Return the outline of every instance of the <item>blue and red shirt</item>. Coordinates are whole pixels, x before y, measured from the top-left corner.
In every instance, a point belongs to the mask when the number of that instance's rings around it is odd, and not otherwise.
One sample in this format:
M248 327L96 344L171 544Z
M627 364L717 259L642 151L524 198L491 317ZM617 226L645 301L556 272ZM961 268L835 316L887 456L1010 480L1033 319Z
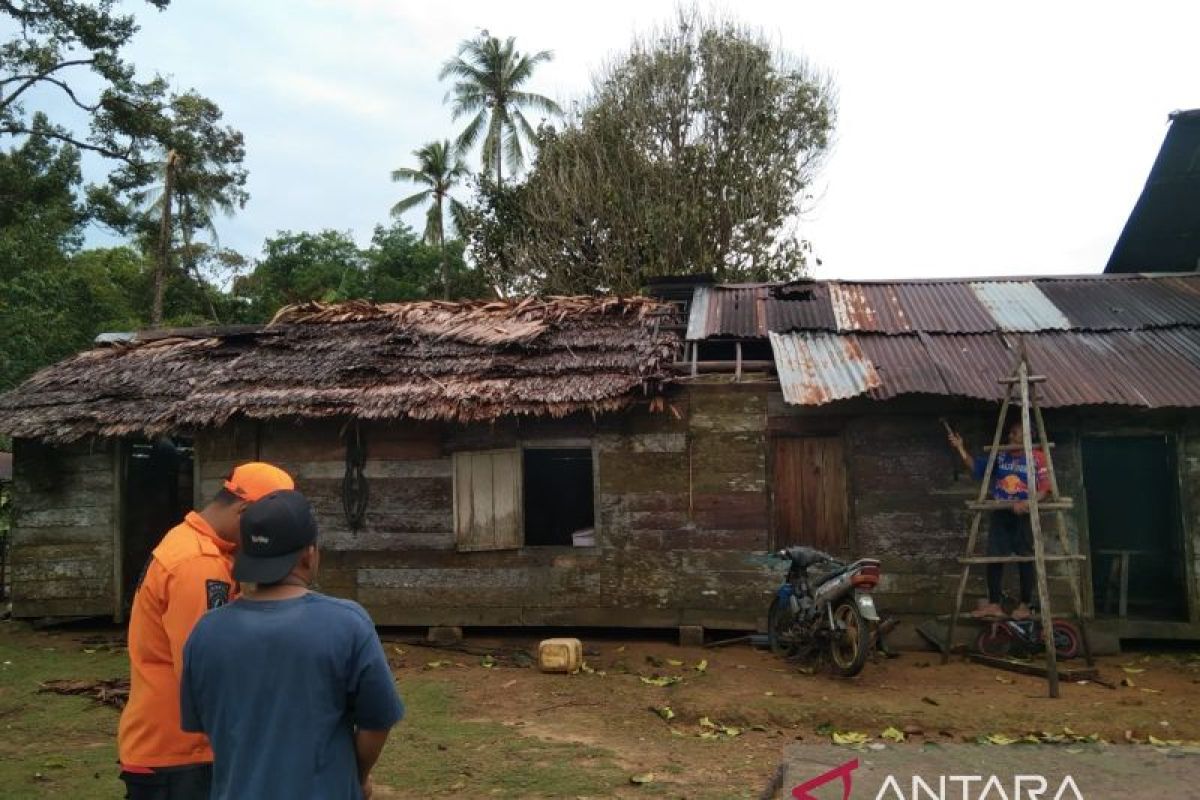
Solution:
M993 470L991 495L994 500L1019 501L1028 500L1028 471L1024 453L1002 451L997 456ZM1039 449L1034 449L1033 454L1035 465L1037 490L1039 494L1050 492L1049 474L1044 453ZM983 478L988 460L987 456L976 457L974 468L974 476L978 481Z

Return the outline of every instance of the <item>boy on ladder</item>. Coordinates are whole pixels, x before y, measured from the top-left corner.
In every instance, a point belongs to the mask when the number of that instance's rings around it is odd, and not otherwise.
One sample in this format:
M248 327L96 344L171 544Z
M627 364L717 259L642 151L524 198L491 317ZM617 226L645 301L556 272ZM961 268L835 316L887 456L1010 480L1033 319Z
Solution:
M1002 501L1016 501L1011 508L991 511L987 552L989 556L1033 556L1033 536L1029 513L1029 472L1022 446L1024 431L1021 421L1018 417L1009 422L1007 429L1007 446L998 453L992 475L991 498ZM1005 614L1001 606L1004 563L987 564L988 599L986 603L972 612L971 616L977 619L1003 618ZM1017 563L1020 586L1020 605L1011 613L1014 620L1025 620L1033 616L1030 608L1034 587L1034 564L1030 561ZM972 458L960 434L948 429L948 441L976 480L982 480L988 463L988 455ZM1050 493L1049 475L1044 454L1040 448L1033 450L1037 497L1040 502Z

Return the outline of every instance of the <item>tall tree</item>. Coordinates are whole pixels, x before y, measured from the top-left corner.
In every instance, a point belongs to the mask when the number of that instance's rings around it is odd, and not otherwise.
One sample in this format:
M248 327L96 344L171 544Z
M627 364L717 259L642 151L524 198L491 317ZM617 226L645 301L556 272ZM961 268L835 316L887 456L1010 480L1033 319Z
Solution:
M34 112L27 108L27 101L40 91L57 93L76 109L87 113L90 127L85 134L64 120L52 121L37 134L56 139L123 163L141 163L160 123L159 111L168 86L159 77L142 83L136 80L133 66L122 59L122 52L138 30L132 16L114 13L115 0L88 2L75 0L0 0L0 18L11 21L12 37L0 42L0 136L24 136L35 132ZM151 6L162 10L170 0L147 0Z
M445 99L451 102L454 120L471 115L471 120L455 142L461 153L470 150L482 136L482 163L485 170L494 171L497 185L503 182L503 161L506 156L515 172L525 163L522 139L531 144L535 138L534 128L525 116L524 109L533 109L548 115L561 115L562 111L554 101L542 95L523 90L537 66L552 60L552 51L544 50L531 54L523 54L516 50L515 38L510 37L503 41L483 31L479 36L461 43L457 54L443 65L439 78L455 80Z
M593 92L561 130L542 125L538 133L538 161L522 183L506 186L482 180L470 213L471 250L477 264L503 285L522 291L571 292L637 292L649 277L683 274L706 274L725 281L778 280L796 276L805 269L809 243L798 235L799 219L809 197L807 191L827 149L835 122L835 94L830 80L798 58L776 49L762 34L735 23L684 10L675 23L635 41L630 50L595 77Z
M428 187L397 202L391 209L392 216L397 217L421 204L430 203L424 234L424 242L438 246L441 254L441 278L443 299L450 299L450 274L446 248L445 225L445 206L448 206L453 220L462 219L463 209L459 201L451 196L450 192L468 172L447 141L428 143L414 152L418 166L414 168L398 168L392 172L392 181L414 183Z
M163 295L175 251L180 252L185 275L200 284L204 281L197 268L201 249L193 242L197 232L206 231L213 243L219 246L214 217L219 213L229 216L246 204L248 195L244 188L248 174L242 165L245 153L243 136L239 131L222 125L222 112L213 102L194 92L173 96L166 108L166 126L157 139L166 154L162 161L144 166L121 168L114 173L112 183L116 190L129 193L133 216L127 221L155 243L156 259L151 325L160 325L163 312ZM117 214L105 218L119 226L123 222Z

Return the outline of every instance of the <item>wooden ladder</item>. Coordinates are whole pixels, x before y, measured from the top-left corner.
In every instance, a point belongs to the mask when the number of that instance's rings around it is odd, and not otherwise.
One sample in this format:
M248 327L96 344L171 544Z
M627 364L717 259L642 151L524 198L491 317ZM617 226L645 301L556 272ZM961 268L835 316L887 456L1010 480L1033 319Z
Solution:
M1079 581L1079 565L1086 557L1072 551L1068 537L1064 512L1073 507L1072 500L1061 495L1042 413L1036 397L1036 388L1046 377L1031 375L1023 340L1010 376L1000 381L1006 388L977 499L966 504L973 513L964 557L957 559L962 566L954 610L950 617L942 663L947 663L953 646L955 629L960 615L971 567L978 564L1015 563L1030 562L1034 564L1046 658L1046 670L1050 697L1059 697L1058 667L1053 635L1053 621L1046 569L1047 562L1065 562L1068 566L1068 577L1084 655L1089 666L1094 664L1084 618ZM1027 468L1027 481L1031 486L1028 498L1034 555L980 556L975 554L983 513L1012 507L1016 501L1001 501L989 499L993 471L999 452L1014 450L1023 451ZM1039 502L1037 494L1037 472L1034 464L1031 420L1035 424L1040 448L1045 457L1051 492L1048 500ZM1020 402L1024 436L1021 445L1002 444L1006 418L1013 401ZM1043 511L1055 514L1059 554L1046 554L1040 516Z

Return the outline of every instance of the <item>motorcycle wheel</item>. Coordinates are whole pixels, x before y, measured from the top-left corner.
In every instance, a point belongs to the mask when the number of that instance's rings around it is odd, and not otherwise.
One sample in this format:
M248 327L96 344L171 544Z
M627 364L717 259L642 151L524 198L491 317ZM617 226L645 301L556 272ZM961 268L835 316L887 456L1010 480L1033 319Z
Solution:
M787 655L791 653L795 646L789 609L776 597L770 607L768 617L768 641L771 652L776 655Z
M982 654L994 657L1005 657L1009 655L1013 642L1012 634L1004 624L991 624L984 628L980 633L976 641L976 649Z
M1057 658L1064 660L1077 658L1081 650L1081 636L1075 626L1068 622L1059 620L1053 622L1053 638Z
M856 603L852 600L838 604L833 611L835 629L831 632L830 653L834 672L843 677L852 677L861 672L868 655L870 631Z

